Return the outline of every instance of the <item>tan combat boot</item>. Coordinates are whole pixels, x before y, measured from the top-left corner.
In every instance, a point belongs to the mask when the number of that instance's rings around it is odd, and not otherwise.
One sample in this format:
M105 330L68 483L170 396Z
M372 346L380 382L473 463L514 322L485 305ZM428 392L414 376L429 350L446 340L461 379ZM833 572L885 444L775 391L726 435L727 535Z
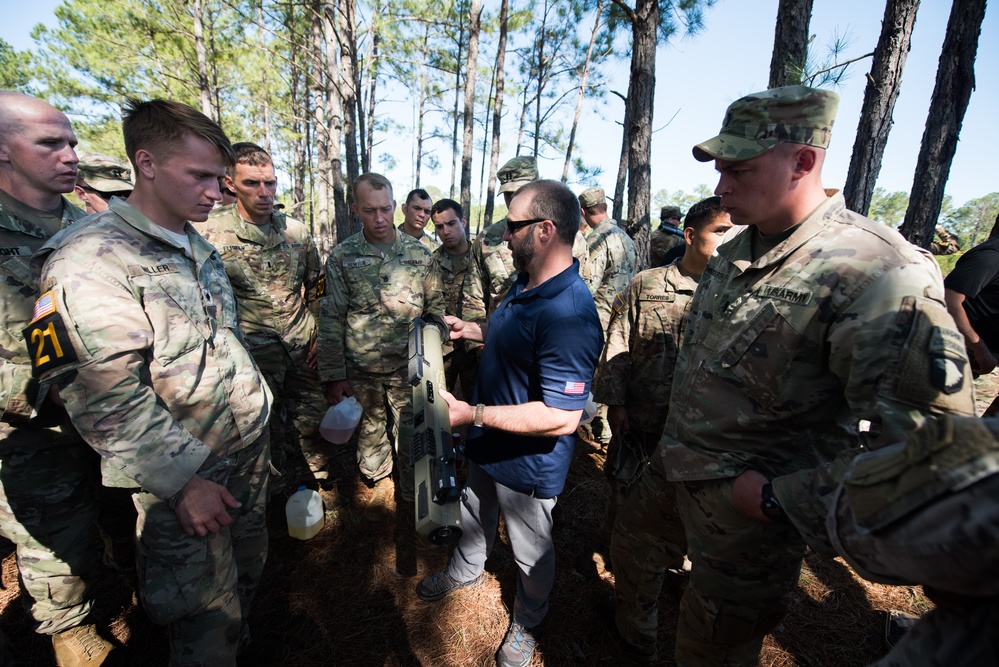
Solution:
M103 664L115 647L100 636L94 625L83 625L52 635L52 641L57 667L95 667Z
M385 520L388 516L391 502L394 496L394 482L391 476L380 479L374 485L374 492L364 511L364 515L365 519L375 522Z

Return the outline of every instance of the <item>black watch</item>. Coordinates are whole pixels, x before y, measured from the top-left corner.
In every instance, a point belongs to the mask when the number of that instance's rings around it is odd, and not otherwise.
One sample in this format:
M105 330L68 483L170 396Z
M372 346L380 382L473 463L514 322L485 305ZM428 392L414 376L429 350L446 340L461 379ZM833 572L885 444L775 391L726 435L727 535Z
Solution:
M762 487L760 508L762 512L770 521L782 523L789 523L787 516L779 502L773 493L772 484L769 482Z

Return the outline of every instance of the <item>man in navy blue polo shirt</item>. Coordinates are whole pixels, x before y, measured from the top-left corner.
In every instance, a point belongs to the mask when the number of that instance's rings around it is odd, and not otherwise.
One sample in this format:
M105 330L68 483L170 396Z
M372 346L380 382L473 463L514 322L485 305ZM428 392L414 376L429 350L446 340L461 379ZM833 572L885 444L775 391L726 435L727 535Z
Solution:
M462 513L463 534L445 570L423 580L416 588L421 600L439 600L454 590L482 584L485 561L496 536L499 515L502 511L514 556L520 570L510 628L496 657L500 667L529 665L536 645L536 632L548 610L548 598L555 577L551 514L566 479L575 444L575 432L589 392L594 368L604 340L592 296L578 273L580 263L572 257L572 244L581 219L578 203L570 189L555 181L538 180L523 186L511 200L505 236L520 276L487 324L481 325L448 317L453 337L484 342L473 406L441 391L447 401L452 427L470 425L465 455L471 461Z

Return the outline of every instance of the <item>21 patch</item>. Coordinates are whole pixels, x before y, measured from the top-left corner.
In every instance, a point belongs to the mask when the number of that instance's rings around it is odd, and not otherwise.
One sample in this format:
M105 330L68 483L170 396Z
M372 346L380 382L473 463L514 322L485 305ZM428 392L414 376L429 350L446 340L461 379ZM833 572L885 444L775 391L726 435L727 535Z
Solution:
M67 332L63 319L56 309L52 293L47 291L36 302L33 321L22 332L29 350L34 376L37 377L49 371L78 361L78 357Z

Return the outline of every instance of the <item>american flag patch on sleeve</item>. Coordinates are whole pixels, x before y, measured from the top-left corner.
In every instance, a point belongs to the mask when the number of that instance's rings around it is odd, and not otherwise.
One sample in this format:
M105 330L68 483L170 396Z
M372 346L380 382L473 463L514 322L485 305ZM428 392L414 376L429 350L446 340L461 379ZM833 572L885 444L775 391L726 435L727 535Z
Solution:
M40 296L36 301L33 308L32 318L31 321L33 322L56 311L52 292L50 291Z
M566 381L563 391L568 395L582 395L586 388L586 382L580 382Z

